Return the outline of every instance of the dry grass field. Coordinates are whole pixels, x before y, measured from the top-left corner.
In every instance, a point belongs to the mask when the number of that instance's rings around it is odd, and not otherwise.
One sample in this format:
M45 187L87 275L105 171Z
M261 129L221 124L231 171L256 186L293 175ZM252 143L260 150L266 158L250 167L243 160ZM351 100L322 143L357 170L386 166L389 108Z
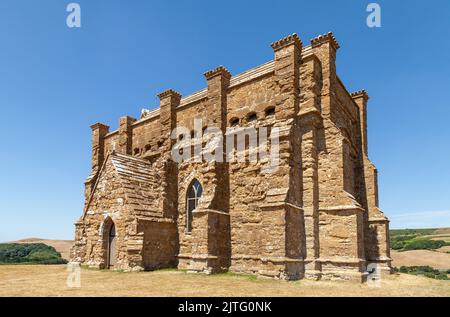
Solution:
M406 266L429 266L436 269L442 270L446 270L450 269L450 246L444 246L435 250L419 250L399 251L391 250L391 257L393 260L393 266L397 267ZM420 230L425 230L430 232L421 235L419 231L419 239L442 240L446 242L450 242L450 228L440 228L438 229L417 229ZM405 235L407 230L404 230ZM398 232L399 230L393 230Z
M426 235L422 237L424 238L429 238L433 240L444 240L442 241L450 242L450 228L441 228L435 230L434 234L430 235Z
M208 276L200 274L193 274L177 271L164 270L151 272L128 273L82 269L81 274L81 289L67 288L66 283L68 273L64 265L47 266L31 265L2 265L0 269L0 296L184 296L188 297L205 296L342 296L450 296L450 282L403 274L395 274L382 279L380 288L372 288L365 284L333 281L310 281L304 280L291 282L261 279L254 279L247 276L239 276L231 274L224 274Z
M450 296L450 281L441 281L419 276L404 274L397 274L383 278L380 288L372 288L367 285L356 284L347 282L311 281L304 280L292 282L269 280L231 274L224 274L209 276L198 274L191 274L174 270L164 270L152 272L128 273L82 269L81 274L81 288L67 288L66 283L68 272L65 265L0 265L0 296L195 296L334 296ZM450 269L450 256L448 246L435 251L418 250L399 252L392 250L393 266L416 266L427 265L439 269ZM65 259L69 259L69 251L74 242L67 240L51 240L36 238L29 238L14 242L19 243L44 243L54 247ZM443 232L435 232L439 235L449 235L448 228Z
M450 269L450 254L443 250L448 250L446 246L436 251L426 250L415 250L398 252L398 251L391 250L391 257L393 260L392 265L396 267L407 266L429 266L441 270L445 270Z

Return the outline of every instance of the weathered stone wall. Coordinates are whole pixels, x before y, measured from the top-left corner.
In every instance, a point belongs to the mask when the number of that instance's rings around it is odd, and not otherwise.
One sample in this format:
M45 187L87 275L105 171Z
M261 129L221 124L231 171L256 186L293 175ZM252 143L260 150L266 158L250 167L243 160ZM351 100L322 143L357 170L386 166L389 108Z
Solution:
M127 252L124 239L129 224L126 218L127 213L125 205L125 194L122 187L118 184L114 169L111 164L107 164L101 175L88 205L88 208L84 216L82 225L84 230L83 239L76 241L76 246L80 243L79 247L83 250L84 258L77 260L91 266L100 268L104 268L106 264L106 252L105 245L108 233L105 232L103 224L108 217L112 219L116 227L117 237L117 263L119 266L127 262L126 257Z
M359 124L357 108L343 86L336 73L336 52L339 46L331 33L311 40L313 54L319 59L322 79L320 103L322 122L321 128L318 132L317 147L319 159L318 169L319 187L319 256L317 265L320 269L322 278L335 278L333 271L339 272L342 277L360 280L364 280L364 233L365 229L364 210L358 200L358 180L361 176L361 167L358 161L360 154L357 131Z
M139 231L143 233L144 240L143 257L143 265L145 269L150 270L169 267L175 267L177 263L176 255L178 251L178 243L176 222L168 220L157 221L139 220Z
M104 142L104 150L105 154L110 153L117 148L118 144L118 131L115 131L110 133L105 137Z
M171 89L159 94L161 109L145 114L138 120L128 117L120 118L118 131L109 133L109 128L101 124L93 125L92 172L85 185L86 214L76 225L76 245L73 258L101 267L104 263L104 240L99 231L107 215L116 223L118 234L118 266L127 269L151 269L175 265L192 271L212 273L229 270L286 279L309 278L339 278L364 280L366 261L379 263L390 270L388 221L378 207L377 170L367 157L367 94L362 91L350 95L336 74L336 55L339 45L332 34L328 33L311 40L311 46L304 47L295 34L272 44L274 60L234 77L222 66L205 73L207 88L185 98ZM203 120L201 128L216 127L224 133L228 127L266 129L271 133L279 133L279 162L275 169L267 173L271 158L263 158L249 147L249 142L259 137L247 135L247 145L241 152L246 162L197 162L195 158L179 164L171 161L170 150L177 140L169 138L174 127L186 127L193 138L195 117ZM117 171L104 160L114 151L133 157L146 160L126 163L125 175L136 173L147 182L130 179L124 183L118 182ZM192 232L186 230L186 191L195 178L203 185L203 195L193 215ZM191 142L191 146L207 144L204 139ZM258 162L251 162L250 157L256 153ZM139 169L148 171L141 175Z
M273 266L270 261L263 262L263 257L283 257L285 244L284 227L284 218L282 210L277 213L270 211L265 211L261 208L264 203L270 189L286 187L282 178L288 179L284 169L275 175L262 174L261 162L250 162L249 153L249 145L247 144L243 154L247 162L232 162L229 167L230 181L230 213L232 221L231 235L232 255L232 270L255 273L269 271L268 266ZM259 79L230 89L228 96L228 105L229 109L228 120L238 119L240 128L252 127L259 128L273 126L276 117L266 117L265 110L271 106L275 107L275 92L273 75L268 75ZM249 115L255 113L258 121L249 122ZM279 184L273 184L276 180ZM236 156L241 153L236 152Z
M264 120L266 116L264 111L271 106L275 106L275 94L273 74L269 74L233 87L229 89L227 97L227 118L228 123L234 118L238 118L241 124L245 124L249 114L256 113L258 120Z
M178 217L177 222L179 237L179 252L178 256L179 260L179 268L188 269L190 265L190 260L192 257L192 252L193 239L195 239L191 233L187 232L187 220L186 212L187 208L186 204L187 190L195 178L201 183L203 188L208 181L204 178L207 173L203 173L207 166L208 165L200 163L187 162L179 165L179 171L178 180L179 184L178 199ZM203 239L207 239L205 235Z
M142 122L138 122L133 125L132 134L132 140L133 156L151 159L155 157L159 153L158 148L159 148L158 144L160 133L160 129L159 125L158 118L152 118Z

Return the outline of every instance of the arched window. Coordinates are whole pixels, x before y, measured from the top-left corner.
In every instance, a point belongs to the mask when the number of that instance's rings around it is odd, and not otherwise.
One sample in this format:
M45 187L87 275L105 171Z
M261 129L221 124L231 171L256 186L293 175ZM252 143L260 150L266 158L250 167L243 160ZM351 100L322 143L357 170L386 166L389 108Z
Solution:
M194 209L196 209L198 202L201 197L203 191L202 187L200 183L197 179L194 179L188 189L187 194L187 204L186 202L187 209L187 213L186 226L187 232L191 232L192 230L192 221L193 217L192 213Z
M237 118L232 118L230 121L230 125L231 127L235 127L239 125L239 119Z
M273 117L275 114L275 107L272 106L265 109L265 116L268 117Z
M257 120L257 114L254 112L252 112L248 114L247 117L247 122L252 122Z

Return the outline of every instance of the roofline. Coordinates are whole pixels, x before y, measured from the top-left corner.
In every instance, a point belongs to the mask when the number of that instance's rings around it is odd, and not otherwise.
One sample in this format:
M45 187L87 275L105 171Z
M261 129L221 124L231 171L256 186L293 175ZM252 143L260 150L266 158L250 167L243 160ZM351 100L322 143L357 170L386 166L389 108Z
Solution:
M230 82L229 89L244 84L248 82L267 75L274 72L274 62L275 61L271 60L231 77ZM181 98L180 104L177 108L177 110L182 109L190 105L203 99L207 98L207 88L205 88L189 95ZM157 108L150 111L145 117L138 120L133 123L132 126L136 126L141 124L152 119L159 117L160 111L161 109ZM311 44L302 48L302 58L306 58L313 55L313 50ZM117 133L118 129L107 134L105 137L109 137Z

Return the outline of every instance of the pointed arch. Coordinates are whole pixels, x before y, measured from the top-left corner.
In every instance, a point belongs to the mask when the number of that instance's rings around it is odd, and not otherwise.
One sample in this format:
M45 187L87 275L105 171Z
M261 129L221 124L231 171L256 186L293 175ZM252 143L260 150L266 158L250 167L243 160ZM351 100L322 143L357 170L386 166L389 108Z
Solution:
M107 216L102 223L100 229L101 234L102 236L103 246L104 268L112 268L115 266L117 257L117 235L116 231L117 231L114 221L111 217Z
M193 211L197 208L198 204L199 201L203 193L203 188L201 184L197 179L198 178L194 178L191 182L187 189L186 194L186 231L191 233L192 229Z

